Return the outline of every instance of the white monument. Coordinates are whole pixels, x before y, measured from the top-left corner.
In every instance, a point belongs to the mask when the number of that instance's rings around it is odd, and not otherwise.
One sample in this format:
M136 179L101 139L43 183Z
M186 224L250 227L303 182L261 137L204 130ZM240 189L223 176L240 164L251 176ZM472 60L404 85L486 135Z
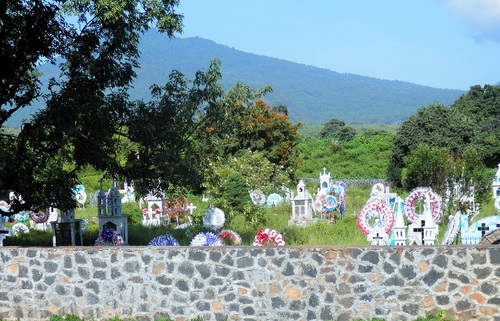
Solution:
M498 164L498 169L493 180L492 185L492 197L495 199L499 197L500 197L500 164Z
M306 221L312 219L313 209L313 199L307 190L304 181L300 180L297 186L297 194L292 200L292 217L289 223L297 223L295 224L305 225Z

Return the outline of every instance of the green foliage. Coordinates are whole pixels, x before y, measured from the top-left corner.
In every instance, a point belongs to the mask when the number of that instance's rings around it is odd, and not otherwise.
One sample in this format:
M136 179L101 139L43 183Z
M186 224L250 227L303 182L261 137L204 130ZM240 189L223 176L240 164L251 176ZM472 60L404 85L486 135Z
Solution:
M326 123L322 129L319 134L321 138L330 138L341 141L348 141L353 139L356 135L356 130L351 127L346 125L345 122L337 119L331 119Z
M229 156L211 164L206 168L205 179L203 185L205 189L206 193L216 196L221 194L221 187L231 173L236 172L240 173L244 178L248 191L259 189L268 194L277 190L282 186L289 186L291 181L287 172L282 167L272 163L264 156L264 153L257 151L244 150L234 155Z
M124 124L130 109L127 90L135 76L134 68L138 68L139 46L140 35L154 26L170 36L181 30L182 16L175 13L176 0L154 1L124 0L119 2L106 0L70 1L40 0L34 5L30 1L18 2L8 2L0 14L0 20L7 25L1 28L1 36L11 44L1 50L2 59L9 67L1 74L8 76L0 80L0 126L17 110L27 105L39 95L38 73L35 68L41 60L48 59L54 62L56 58L61 60L59 75L51 80L45 108L34 115L32 120L24 125L16 137L11 136L0 145L0 190L12 190L22 196L24 203L13 204L16 211L24 209L43 209L53 206L64 210L73 208L75 204L71 190L77 183L77 170L89 165L114 175L123 175L119 153L120 140L118 136L125 134Z
M335 178L346 179L350 178L377 179L384 178L387 171L392 143L392 137L389 133L388 135L376 135L368 137L358 136L347 142L339 142L311 137L302 137L298 147L303 164L298 169L296 173L296 177L318 177L323 167L327 168Z
M253 204L250 202L246 202L243 207L242 213L245 218L245 221L250 224L250 226L254 227L265 225L267 221L266 218L265 214L266 212L264 207L262 206L257 206Z
M436 104L421 109L414 115L408 118L400 127L393 141L390 170L391 174L388 178L397 186L402 186L401 176L396 176L401 174L401 169L405 167L404 160L413 151L420 145L425 144L432 147L446 148L450 153L459 154L472 141L473 133L471 122L466 119L455 109L441 105Z
M484 161L487 167L495 167L500 161L500 112L498 107L500 104L500 86L494 86L488 85L482 86L477 85L470 87L469 92L462 96L452 104L452 108L456 109L473 123L474 136L473 143L477 146L481 148L481 152L484 156Z
M246 183L242 175L238 172L233 172L228 175L227 180L223 184L221 197L224 198L233 209L238 212L242 212L245 204L250 201L249 196L249 191Z
M70 314L67 315L63 317L54 315L52 315L49 319L49 321L84 321L84 319L76 315ZM110 319L110 321L112 320L113 319ZM117 321L115 320L113 320L113 321Z
M449 156L449 152L446 148L432 147L431 146L422 144L417 147L410 155L405 158L405 171L403 175L403 186L407 191L420 186L430 187L436 192L442 196L446 190L446 179L452 174L453 166L452 162Z

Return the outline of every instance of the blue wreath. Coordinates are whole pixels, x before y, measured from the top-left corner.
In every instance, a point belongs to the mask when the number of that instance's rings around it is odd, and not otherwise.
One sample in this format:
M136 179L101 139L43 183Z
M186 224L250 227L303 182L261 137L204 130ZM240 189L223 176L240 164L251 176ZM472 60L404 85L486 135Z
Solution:
M203 233L205 232L200 232L191 240L190 245L191 246L222 246L222 242L219 238L218 236L213 233L209 232Z
M149 246L179 246L179 244L177 240L172 236L167 234L168 235L161 235L154 238L149 242Z

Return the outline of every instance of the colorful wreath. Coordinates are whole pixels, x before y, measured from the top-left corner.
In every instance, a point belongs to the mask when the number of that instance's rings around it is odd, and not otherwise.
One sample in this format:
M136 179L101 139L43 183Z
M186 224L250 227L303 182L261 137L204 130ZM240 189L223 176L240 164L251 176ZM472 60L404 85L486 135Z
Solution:
M242 241L240 235L233 231L233 230L226 229L221 231L218 235L224 245L241 245Z
M94 245L96 246L111 245L111 244L115 246L122 246L124 242L122 237L112 228L104 228L101 233L96 240Z
M161 235L154 238L149 242L149 246L179 246L179 244L177 240L172 236L168 234L164 235Z
M432 191L431 187L418 187L411 191L405 200L404 205L404 212L408 219L412 223L417 221L419 217L415 210L415 202L420 199L421 200L425 200L428 196L432 205L430 209L432 217L435 222L440 216L441 212L441 197Z
M371 233L374 228L376 223L372 225L369 221L371 219L378 219L381 226L386 233L389 233L393 226L395 221L394 214L389 205L384 201L380 198L370 198L361 209L358 214L357 219L357 224L359 228L363 233L367 235Z
M30 211L28 213L30 218L36 223L44 223L48 221L49 217L49 210L47 209L48 210L38 212Z
M284 246L285 242L283 237L279 232L274 229L268 228L264 229L262 229L258 231L254 238L253 243L254 246Z
M200 232L191 240L190 245L191 246L222 246L222 242L221 240L218 236L211 232Z

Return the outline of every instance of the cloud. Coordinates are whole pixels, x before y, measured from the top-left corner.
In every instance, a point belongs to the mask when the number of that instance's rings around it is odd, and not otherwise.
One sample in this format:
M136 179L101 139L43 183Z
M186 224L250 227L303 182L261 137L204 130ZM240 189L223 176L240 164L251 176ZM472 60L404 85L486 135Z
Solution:
M480 42L489 41L500 42L500 0L445 0L446 7L459 14L466 20L471 31L473 38Z

